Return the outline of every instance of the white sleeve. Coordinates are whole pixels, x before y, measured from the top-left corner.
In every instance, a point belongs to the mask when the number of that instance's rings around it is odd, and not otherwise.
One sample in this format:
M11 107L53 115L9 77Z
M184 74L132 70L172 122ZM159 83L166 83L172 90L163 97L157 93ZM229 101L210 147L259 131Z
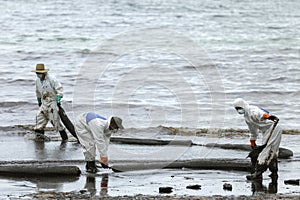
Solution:
M256 140L258 135L259 130L257 130L259 129L253 126L249 123L246 121L247 124L250 132L250 140Z
M264 111L263 111L256 106L252 106L250 110L250 114L249 119L250 117L250 122L248 122L246 121L247 124L250 132L250 140L256 140L258 136L259 132L259 131L258 127L253 124L259 124L264 123L265 120L263 118Z
M56 78L51 78L51 85L56 93L57 96L59 96L63 97L63 88L60 82L55 79Z

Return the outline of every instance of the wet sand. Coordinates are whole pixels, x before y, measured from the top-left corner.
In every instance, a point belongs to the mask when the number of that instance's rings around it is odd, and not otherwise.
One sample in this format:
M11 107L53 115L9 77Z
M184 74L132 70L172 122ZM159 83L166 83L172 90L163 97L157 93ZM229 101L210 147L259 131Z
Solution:
M81 170L82 174L78 176L12 176L0 175L0 197L10 199L22 199L26 198L45 199L63 199L67 198L80 199L96 199L100 197L104 199L224 199L299 199L300 191L299 185L288 185L284 183L285 180L299 178L300 166L300 153L297 140L297 135L283 135L282 146L291 149L294 153L294 157L287 159L281 159L279 165L279 177L276 183L268 176L269 172L264 173L264 178L261 184L247 181L245 177L247 171L230 169L226 170L193 169L183 168L175 168L138 170L115 173L108 171L104 171L96 176L91 176L84 171L84 160L81 147L73 141L61 143L57 134L49 132L52 141L41 143L36 143L30 137L27 130L10 130L1 130L1 147L0 162L22 162L29 163L39 162L43 163L54 162L77 166ZM153 154L162 146L146 146L119 144L112 143L109 150L111 164L116 165L126 161L135 160L153 162L158 159L173 162L170 155L159 155L163 150ZM173 145L168 147L170 152L184 152L178 160L181 162L199 159L227 159L232 158L247 161L245 157L248 152L240 150L229 150L214 147L208 151L208 147L198 146L191 146L185 147ZM249 138L242 136L234 137L230 136L218 138L218 144L235 143L244 144ZM207 143L215 141L214 137L198 137L183 136L178 139L190 139L195 143L200 143L205 139ZM167 194L159 193L159 187L172 187L172 192ZM197 190L190 189L186 187L199 184L201 188ZM232 185L232 190L223 189L224 184Z
M272 200L276 200L280 199L285 200L298 200L300 196L296 195L273 195L241 196L213 196L209 197L191 196L162 196L160 197L156 196L152 196L138 195L136 196L124 196L112 197L102 196L101 199L106 200L129 200L133 199L138 200L155 200L159 199L170 200L178 200L182 199L197 200L266 200L264 199ZM89 195L72 193L40 193L42 194L33 195L29 196L34 199L88 199L97 199L101 198L99 196L95 197L90 197Z

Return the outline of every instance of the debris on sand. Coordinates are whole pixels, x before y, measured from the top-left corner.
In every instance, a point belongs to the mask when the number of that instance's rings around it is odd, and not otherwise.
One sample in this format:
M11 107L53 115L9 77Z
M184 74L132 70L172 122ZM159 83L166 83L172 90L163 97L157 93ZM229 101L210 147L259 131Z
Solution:
M293 179L289 180L284 180L284 183L287 185L300 185L300 179Z
M42 176L40 175L47 176L45 175L50 176L56 175L61 176L78 176L81 174L81 170L76 166L70 165L58 165L54 163L50 164L42 163L27 163L19 164L13 163L15 164L0 164L0 174L2 175L15 176L19 175L22 176L26 175L29 176L29 175L34 176Z
M172 193L173 188L171 187L159 187L159 193Z
M268 199L273 200L277 199L286 200L299 200L299 195L288 195L280 194L274 195L270 194L266 194L263 196L255 196L257 195L251 196L212 196L208 197L200 196L158 196L145 195L125 196L100 196L98 195L92 196L88 193L82 194L75 192L57 192L59 193L51 192L45 192L41 193L28 195L18 198L14 198L15 200L28 199L28 198L33 199L40 200L49 199L81 199L100 200L98 199L107 200L133 200L131 199L140 200L154 200L158 199L171 200L180 200L184 199L189 200L217 200L215 199L222 200L247 200Z
M223 186L223 190L233 191L232 190L232 185L228 183L224 183Z
M113 136L115 137L111 137L110 142L115 143L126 144L145 145L169 145L186 146L190 146L193 144L192 140L173 140L161 139L143 138L139 138L121 137L117 137Z
M186 186L186 190L187 189L200 190L201 189L201 185L195 184L197 185L192 185Z

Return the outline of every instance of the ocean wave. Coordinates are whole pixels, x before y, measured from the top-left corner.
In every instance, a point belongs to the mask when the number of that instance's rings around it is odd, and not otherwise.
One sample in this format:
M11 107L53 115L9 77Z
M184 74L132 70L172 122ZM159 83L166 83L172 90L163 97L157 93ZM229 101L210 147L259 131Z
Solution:
M265 90L263 91L259 89L248 89L246 92L246 90L242 92L234 91L226 91L226 94L242 94L240 93L244 94L241 96L251 96L251 94L255 94L255 96L270 96L275 95L284 96L289 95L287 96L295 94L295 93L299 91L294 90L294 91L289 90L291 91L284 91L280 90L282 91L276 90L267 91Z
M26 79L22 78L18 78L14 79L15 78L8 78L10 79L6 80L6 83L22 83L28 85L33 85L35 84L35 80Z
M215 136L230 136L231 134L248 136L249 130L247 129L239 129L207 128L202 128L196 129L188 128L174 127L170 127L161 125L156 127L140 128L130 128L122 130L119 134L120 136L124 135L139 136L144 136L146 135L154 137L166 135L175 136L173 135L180 136L208 136L206 135ZM20 134L21 133L26 133L26 131L34 131L34 125L22 125L4 126L0 126L0 132L12 132ZM300 135L300 129L284 129L282 134L296 135ZM54 127L47 127L45 131L54 131Z
M32 106L30 105L34 105L37 103L33 102L35 103L23 101L19 101L17 102L0 102L0 107L4 108L15 107L28 105Z
M267 80L270 81L284 81L290 79L288 77L284 77L280 76L282 77L273 77Z

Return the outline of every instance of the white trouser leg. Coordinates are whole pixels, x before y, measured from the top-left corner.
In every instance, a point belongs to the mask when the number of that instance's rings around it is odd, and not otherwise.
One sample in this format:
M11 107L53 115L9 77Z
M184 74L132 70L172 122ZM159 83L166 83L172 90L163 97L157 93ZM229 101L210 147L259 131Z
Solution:
M36 116L36 123L35 130L44 130L49 120L48 120L47 116L47 112L45 111L40 107L38 112Z
M51 123L54 127L57 130L55 131L60 131L64 130L64 127L60 121L60 118L58 112L58 107L56 103L57 102L53 102L50 106L47 111L48 111L48 117Z

